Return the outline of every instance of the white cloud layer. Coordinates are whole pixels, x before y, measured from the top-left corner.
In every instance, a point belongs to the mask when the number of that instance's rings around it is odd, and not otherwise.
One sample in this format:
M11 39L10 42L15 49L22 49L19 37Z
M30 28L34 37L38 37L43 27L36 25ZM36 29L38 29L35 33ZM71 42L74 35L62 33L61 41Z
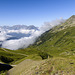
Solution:
M7 29L5 30L1 28L0 29L0 41L4 41L2 43L2 47L5 48L9 49L14 50L22 48L25 48L29 46L29 45L34 43L37 37L39 37L39 36L53 27L62 23L66 21L62 19L58 19L56 20L55 20L51 22L45 22L43 26L41 26L38 30L30 29L32 30L26 29L12 30ZM12 39L14 38L11 39L8 38L15 37L14 36L19 39ZM22 36L19 38L17 37ZM8 39L9 39L10 40L6 40ZM14 35L18 35L16 36ZM9 34L10 34L10 35L9 36Z
M0 29L0 41L4 41L8 38L11 37L5 33L7 32L1 28Z

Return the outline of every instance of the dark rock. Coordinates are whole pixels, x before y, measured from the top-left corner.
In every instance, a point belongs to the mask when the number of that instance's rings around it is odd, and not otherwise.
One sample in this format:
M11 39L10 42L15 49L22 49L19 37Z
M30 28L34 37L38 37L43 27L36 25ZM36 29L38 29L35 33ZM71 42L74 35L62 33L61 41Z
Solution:
M71 63L69 64L73 64L75 63Z

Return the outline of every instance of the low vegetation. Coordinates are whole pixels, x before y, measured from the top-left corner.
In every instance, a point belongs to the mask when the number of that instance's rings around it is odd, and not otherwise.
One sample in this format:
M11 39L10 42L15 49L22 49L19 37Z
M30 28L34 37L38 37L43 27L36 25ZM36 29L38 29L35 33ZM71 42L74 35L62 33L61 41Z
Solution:
M5 49L5 52L3 48L0 48L0 61L4 63L12 64L17 61L25 57L27 56L25 56L20 54L14 53L16 52L11 52L11 50L9 50Z
M10 63L14 61L13 59L6 56L7 57L4 56L0 56L0 60L5 63Z
M9 75L21 75L19 74L24 75L57 75L55 74L62 75L75 75L75 60L74 59L70 59L59 57L53 57L55 58L51 58L43 60L38 61L28 60L30 59L25 60L19 64L17 64L19 65L9 71L8 74Z
M66 21L66 22L61 25L55 27L41 35L34 44L28 47L28 48L16 50L11 50L5 49L5 50L1 48L0 50L0 54L1 58L3 56L4 60L7 60L8 61L10 57L10 61L9 64L15 63L13 64L17 64L19 65L9 71L8 74L9 75L21 75L19 74L24 75L57 75L55 74L60 75L75 75L75 26L74 22L75 20L75 16L73 16ZM0 58L0 60L1 62L2 60ZM21 64L18 64L19 63Z
M37 44L37 41L35 44L36 49L40 51L43 51L51 55L51 56L55 56L56 58L56 56L65 57L70 57L68 56L74 57L75 53L74 50L75 52L75 25L74 27L70 27L68 28L55 33L56 32L49 31L45 33L42 35L41 34L41 38L40 36L39 39L37 40L42 42ZM42 38L43 36L43 40ZM44 40L45 39L47 40Z

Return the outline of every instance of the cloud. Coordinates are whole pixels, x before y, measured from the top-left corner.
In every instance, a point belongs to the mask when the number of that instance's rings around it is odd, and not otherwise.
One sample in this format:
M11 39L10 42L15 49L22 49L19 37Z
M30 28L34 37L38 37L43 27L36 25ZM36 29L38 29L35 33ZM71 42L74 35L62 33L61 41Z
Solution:
M36 31L29 37L25 37L15 40L7 40L2 43L2 47L5 48L9 49L14 50L22 48L26 48L27 47L31 44L32 44L37 40L35 39L43 33L40 31Z
M7 48L7 49L16 50L16 49L25 48L28 47L30 44L33 44L36 41L36 38L38 38L39 36L50 29L55 26L58 25L66 21L64 19L57 19L51 22L45 22L44 25L39 28L38 28L38 30L31 29L30 31L29 29L19 29L19 30L15 30L13 29L13 30L9 30L8 28L7 30L2 30L1 28L0 31L2 32L0 33L0 40L4 41L2 42L2 46L3 48ZM13 37L15 36L16 38L18 38L18 39L14 39L12 38L12 39L7 40L8 38ZM19 34L17 36L14 35ZM23 34L24 36L21 35ZM28 35L27 37L26 35ZM12 34L12 33L14 33ZM9 34L10 34L10 35ZM20 37L19 37L20 36ZM18 37L19 37L19 38Z
M50 22L44 22L44 24L41 28L40 26L40 30L45 31L47 31L53 27L61 24L61 23L65 23L63 22L67 21L62 18L58 19L57 19Z
M11 37L5 33L7 32L1 28L0 29L0 41L4 41L8 38Z
M24 33L25 34L32 33L36 30L32 29L32 30L25 29L21 29L17 30L7 30L7 33Z
M2 48L3 47L9 49L15 50L20 48L24 48L28 46L29 44L33 44L34 41L32 37L26 37L22 38L18 40L11 40L3 42Z

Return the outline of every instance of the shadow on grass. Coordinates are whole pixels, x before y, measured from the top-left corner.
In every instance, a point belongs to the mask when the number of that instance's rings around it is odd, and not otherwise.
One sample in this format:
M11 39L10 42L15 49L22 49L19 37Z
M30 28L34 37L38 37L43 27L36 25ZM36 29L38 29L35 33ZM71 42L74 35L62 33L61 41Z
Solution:
M4 72L9 70L14 67L10 66L12 65L5 64L0 63L0 73L3 71Z

